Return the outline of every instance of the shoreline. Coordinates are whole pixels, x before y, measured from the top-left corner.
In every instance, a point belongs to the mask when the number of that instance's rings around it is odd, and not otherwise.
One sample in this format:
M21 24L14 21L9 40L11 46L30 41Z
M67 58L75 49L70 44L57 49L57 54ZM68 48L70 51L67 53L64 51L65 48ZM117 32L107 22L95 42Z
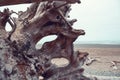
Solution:
M120 44L74 44L74 48L79 48L77 47L82 48L120 48Z

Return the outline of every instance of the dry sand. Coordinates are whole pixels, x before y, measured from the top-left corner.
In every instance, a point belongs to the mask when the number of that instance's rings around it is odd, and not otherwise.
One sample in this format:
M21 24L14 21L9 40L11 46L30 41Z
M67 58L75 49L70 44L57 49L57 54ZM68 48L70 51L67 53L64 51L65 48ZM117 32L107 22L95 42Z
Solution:
M78 45L75 45L75 50L78 50L82 52L87 52L89 53L89 57L94 58L92 59L96 59L96 61L95 61L90 65L89 66L85 65L83 66L85 69L84 73L87 74L101 76L116 77L117 77L116 79L115 78L113 79L106 79L109 80L116 80L120 80L120 78L119 79L117 78L120 77L120 64L119 61L120 63L120 46L118 45L80 45L82 46ZM117 69L113 69L112 64L112 63L110 62L115 61L119 62L117 64Z

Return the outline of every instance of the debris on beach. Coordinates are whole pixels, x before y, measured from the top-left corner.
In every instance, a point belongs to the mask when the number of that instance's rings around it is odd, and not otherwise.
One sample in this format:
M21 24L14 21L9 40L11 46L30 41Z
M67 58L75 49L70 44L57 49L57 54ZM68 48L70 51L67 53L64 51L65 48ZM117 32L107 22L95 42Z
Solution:
M95 58L87 57L86 63L84 63L88 66L90 65L95 61L97 61Z
M119 69L118 68L117 63L120 63L120 61L111 61L112 65L110 66L115 70Z

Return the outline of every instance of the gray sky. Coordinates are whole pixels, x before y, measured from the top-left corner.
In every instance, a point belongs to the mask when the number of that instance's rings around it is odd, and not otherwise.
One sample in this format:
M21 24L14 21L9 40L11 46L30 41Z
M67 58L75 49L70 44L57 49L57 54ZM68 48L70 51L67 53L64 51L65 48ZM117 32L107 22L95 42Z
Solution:
M75 4L72 6L72 10L70 14L71 18L76 18L78 20L74 25L73 27L79 29L84 29L86 33L86 35L84 36L80 36L76 41L76 43L84 41L98 41L103 42L108 41L108 43L110 42L114 43L115 42L120 42L120 35L119 37L120 33L120 0L81 0L82 3L80 4ZM12 11L12 9L16 11L25 10L28 5L18 5L16 6L11 6L7 8L10 8ZM0 10L3 10L4 7L0 7Z
M82 4L77 6L78 5L74 5L73 8L73 10L71 12L71 16L78 19L78 22L73 26L76 28L81 28L85 30L86 31L86 35L85 36L78 39L77 41L81 40L84 41L120 41L120 35L119 37L120 33L120 0L82 0Z

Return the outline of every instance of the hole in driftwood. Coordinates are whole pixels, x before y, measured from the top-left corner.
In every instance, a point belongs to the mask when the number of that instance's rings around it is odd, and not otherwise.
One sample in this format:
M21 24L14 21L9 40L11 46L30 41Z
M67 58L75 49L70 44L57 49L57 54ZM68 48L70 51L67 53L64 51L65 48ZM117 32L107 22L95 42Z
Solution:
M15 17L18 18L18 15L15 13L14 12L11 16L11 17Z
M12 31L12 29L11 25L7 22L5 28L6 31L8 32Z
M59 67L64 67L68 65L69 64L69 60L65 58L53 58L51 61L52 64L54 64Z
M43 76L39 76L39 80L44 80L44 77Z
M56 16L56 19L60 19L60 16Z
M48 35L50 36L46 36L42 38L42 39L38 41L35 47L37 48L35 49L40 49L45 42L49 42L55 40L57 37L57 35Z

